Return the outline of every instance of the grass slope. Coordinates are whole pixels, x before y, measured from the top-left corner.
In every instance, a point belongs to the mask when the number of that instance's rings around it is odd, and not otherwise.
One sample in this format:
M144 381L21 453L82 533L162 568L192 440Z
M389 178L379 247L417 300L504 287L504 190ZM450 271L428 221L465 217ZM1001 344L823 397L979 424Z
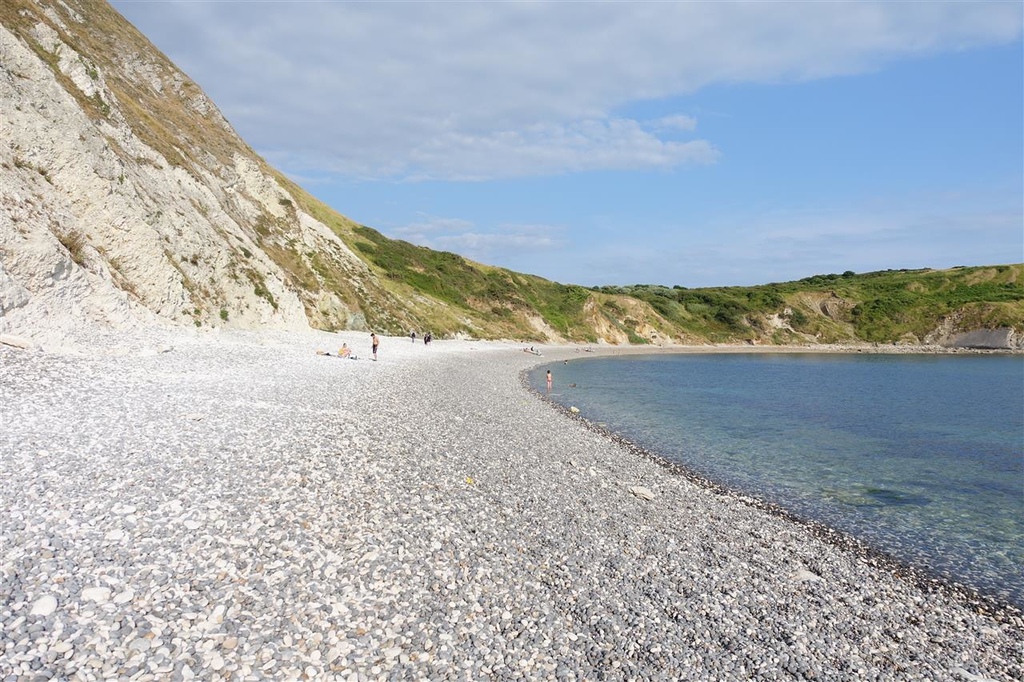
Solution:
M676 326L693 335L721 342L756 339L784 343L812 340L820 342L922 342L943 323L954 331L1008 327L1024 333L1024 264L973 267L959 267L946 270L891 270L861 274L849 273L812 276L795 282L765 284L760 286L687 289L642 285L600 288L604 292L639 297Z

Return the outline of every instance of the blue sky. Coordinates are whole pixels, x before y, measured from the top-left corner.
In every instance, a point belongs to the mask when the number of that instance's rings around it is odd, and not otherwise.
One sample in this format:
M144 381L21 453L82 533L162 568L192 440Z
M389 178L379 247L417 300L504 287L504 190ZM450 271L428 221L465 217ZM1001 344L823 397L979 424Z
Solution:
M1024 262L1024 61L1021 2L719 2L163 2L115 0L112 5L204 89L243 138L271 163L339 212L395 238L563 282L587 285L646 283L695 287L779 282L833 272Z

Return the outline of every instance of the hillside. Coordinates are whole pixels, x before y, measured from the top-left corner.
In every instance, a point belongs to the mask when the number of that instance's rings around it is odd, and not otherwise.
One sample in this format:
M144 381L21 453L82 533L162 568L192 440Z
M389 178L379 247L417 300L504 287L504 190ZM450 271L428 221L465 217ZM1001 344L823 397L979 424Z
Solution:
M239 137L208 96L105 2L94 0L6 0L0 10L0 332L24 336L38 343L68 343L91 328L122 329L158 323L206 328L353 329L405 335L411 328L444 336L617 343L814 342L951 342L974 330L992 330L977 345L1022 345L1024 285L1020 266L824 277L762 287L695 290L643 286L588 288L561 284L393 240L336 213L272 168Z
M778 344L805 343L847 343L852 342L959 345L981 347L1019 347L1024 325L1024 264L977 267L960 267L944 270L905 270L817 275L795 282L769 284L760 286L692 289L649 286L601 287L602 292L631 295L645 301L684 333L713 341L728 342L739 339Z

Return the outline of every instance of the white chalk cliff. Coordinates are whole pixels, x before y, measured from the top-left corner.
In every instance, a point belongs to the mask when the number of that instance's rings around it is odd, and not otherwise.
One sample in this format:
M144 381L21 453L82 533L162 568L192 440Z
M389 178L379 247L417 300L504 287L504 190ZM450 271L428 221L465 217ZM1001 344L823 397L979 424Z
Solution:
M0 334L19 334L37 342L60 343L93 325L115 329L160 323L292 329L359 327L362 319L357 300L384 296L368 268L329 227L301 210L288 188L239 137L207 97L104 2L11 1L5 8L0 36ZM334 291L322 285L325 270L345 282L348 291ZM89 47L99 40L108 40L102 63ZM287 272L269 253L294 266ZM295 284L296 271L311 281Z

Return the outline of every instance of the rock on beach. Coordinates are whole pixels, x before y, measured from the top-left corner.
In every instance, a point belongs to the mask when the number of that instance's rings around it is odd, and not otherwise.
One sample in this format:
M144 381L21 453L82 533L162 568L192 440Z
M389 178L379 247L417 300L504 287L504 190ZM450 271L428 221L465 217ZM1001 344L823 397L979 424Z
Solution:
M361 358L370 357L368 334L226 332L209 336L153 333L68 355L0 344L1 480L0 679L611 679L1023 680L1020 613L971 602L951 590L931 589L744 500L700 486L597 432L524 390L518 374L540 360L513 344L436 340L430 347L384 338L377 363L316 354L347 342ZM544 348L544 363L577 356L576 348Z

